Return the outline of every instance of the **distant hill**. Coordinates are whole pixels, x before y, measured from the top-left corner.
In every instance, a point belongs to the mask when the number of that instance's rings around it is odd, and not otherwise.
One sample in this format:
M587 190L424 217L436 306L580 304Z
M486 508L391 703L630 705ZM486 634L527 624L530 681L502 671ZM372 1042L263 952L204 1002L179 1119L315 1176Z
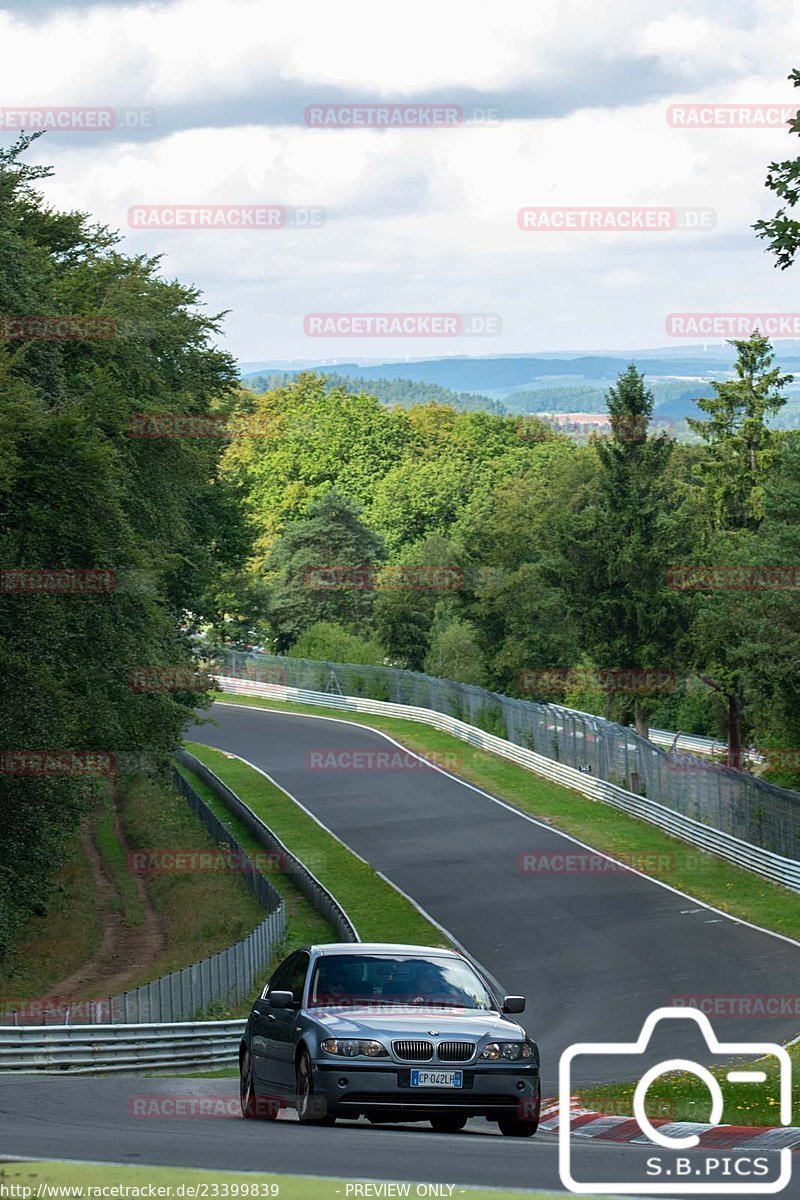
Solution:
M604 412L606 408L606 392L615 381L609 378L602 386L594 386L567 384L561 386L552 384L531 390L515 391L504 396L503 403L510 412ZM648 386L653 393L655 412L659 417L681 420L688 416L698 415L698 410L692 400L714 394L710 384L703 382L675 381L655 382L648 380Z
M367 380L331 373L320 367L319 373L328 375L329 386L340 386L351 392L368 391L386 405L408 407L430 403L446 404L462 411L487 411L502 415L507 409L498 401L483 395L457 392L439 385L402 379L373 379ZM262 392L284 384L294 378L295 372L274 371L246 377L246 381L255 391Z
M655 401L655 417L680 423L687 417L702 416L693 400L713 394L712 381L728 378L735 358L731 347L714 345L701 352L696 347L631 353L556 357L541 355L500 356L481 358L458 357L374 363L337 363L335 368L319 364L304 367L327 375L332 382L353 391L368 390L386 404L407 406L434 402L448 404L462 411L478 409L501 414L591 412L605 412L607 391L631 360L643 371ZM789 402L774 424L785 427L798 427L800 398L800 350L796 343L776 343L776 359L782 370L796 375L798 383L789 388ZM302 367L273 370L245 374L244 380L260 392L291 380Z
M622 357L590 356L575 358L543 359L522 356L487 358L449 358L379 364L362 367L355 363L337 364L336 373L347 377L368 380L406 379L415 382L434 383L456 391L502 393L541 381L552 384L555 376L571 378L576 382L604 382L615 379L630 361ZM638 364L648 376L704 378L724 375L727 366L723 359L708 360L693 355L679 358L649 358Z
M571 384L542 386L535 389L510 392L501 401L478 393L457 392L440 385L401 379L368 379L329 373L321 368L320 373L328 374L330 384L344 387L349 391L367 390L388 405L408 406L430 403L448 404L461 411L483 410L500 414L506 413L567 412L604 412L606 391L615 380L607 379L603 387ZM658 417L680 420L689 415L697 415L697 409L691 402L692 398L712 394L709 384L670 381L651 384ZM291 381L296 374L290 371L258 372L246 378L247 384L259 393Z

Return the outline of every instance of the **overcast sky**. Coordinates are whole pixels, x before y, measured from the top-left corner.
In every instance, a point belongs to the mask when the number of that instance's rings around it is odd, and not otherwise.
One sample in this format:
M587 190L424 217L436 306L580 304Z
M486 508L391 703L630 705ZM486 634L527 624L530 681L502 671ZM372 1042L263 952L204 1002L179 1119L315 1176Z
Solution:
M200 286L210 310L228 309L225 344L240 360L357 358L667 346L665 319L670 312L800 311L800 269L778 272L749 226L777 208L763 181L770 161L795 156L799 142L783 128L681 129L668 124L667 109L674 104L800 104L800 96L787 80L800 34L800 7L788 0L522 0L407 0L397 7L382 0L307 0L293 5L250 0L55 5L40 0L0 3L0 107L88 106L144 113L144 131L50 132L29 151L30 160L53 163L57 175L42 186L55 205L86 210L123 233L125 250L163 255L163 272ZM518 209L544 207L659 206L716 210L715 228L696 231L520 231ZM312 337L303 332L306 313L495 313L503 331L490 337ZM324 224L312 228L220 229L129 228L129 209L135 205L293 205L324 211ZM427 129L309 128L306 107L379 101L489 111L493 120Z

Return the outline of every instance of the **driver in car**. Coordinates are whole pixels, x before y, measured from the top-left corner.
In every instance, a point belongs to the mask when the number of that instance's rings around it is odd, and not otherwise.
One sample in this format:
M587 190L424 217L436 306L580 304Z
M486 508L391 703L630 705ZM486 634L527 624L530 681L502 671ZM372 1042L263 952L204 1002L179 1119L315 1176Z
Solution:
M337 964L329 964L320 991L320 998L331 1004L343 1004L349 1002L351 998L351 990L348 973L346 968Z

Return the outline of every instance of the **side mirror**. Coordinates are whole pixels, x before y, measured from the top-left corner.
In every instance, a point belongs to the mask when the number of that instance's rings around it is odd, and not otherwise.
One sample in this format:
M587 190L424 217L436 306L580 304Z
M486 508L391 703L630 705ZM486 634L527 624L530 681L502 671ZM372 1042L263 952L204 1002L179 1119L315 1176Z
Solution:
M267 1002L272 1008L285 1009L291 1007L294 1002L294 997L292 992L288 990L276 990L268 993L267 998Z
M526 1000L525 996L505 996L503 1000L502 1013L512 1014L521 1013L525 1010Z

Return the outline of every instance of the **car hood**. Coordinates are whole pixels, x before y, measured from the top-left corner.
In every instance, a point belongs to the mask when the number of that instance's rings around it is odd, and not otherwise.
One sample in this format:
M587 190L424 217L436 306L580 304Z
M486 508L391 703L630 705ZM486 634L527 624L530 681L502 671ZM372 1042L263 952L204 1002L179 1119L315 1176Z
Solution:
M427 1008L422 1013L410 1012L408 1006L372 1008L366 1006L362 1008L329 1007L308 1009L308 1015L326 1026L333 1035L342 1037L371 1036L379 1034L400 1038L418 1038L439 1035L452 1038L464 1037L476 1040L486 1036L491 1040L515 1040L527 1036L524 1029L515 1022L502 1017L497 1012Z

